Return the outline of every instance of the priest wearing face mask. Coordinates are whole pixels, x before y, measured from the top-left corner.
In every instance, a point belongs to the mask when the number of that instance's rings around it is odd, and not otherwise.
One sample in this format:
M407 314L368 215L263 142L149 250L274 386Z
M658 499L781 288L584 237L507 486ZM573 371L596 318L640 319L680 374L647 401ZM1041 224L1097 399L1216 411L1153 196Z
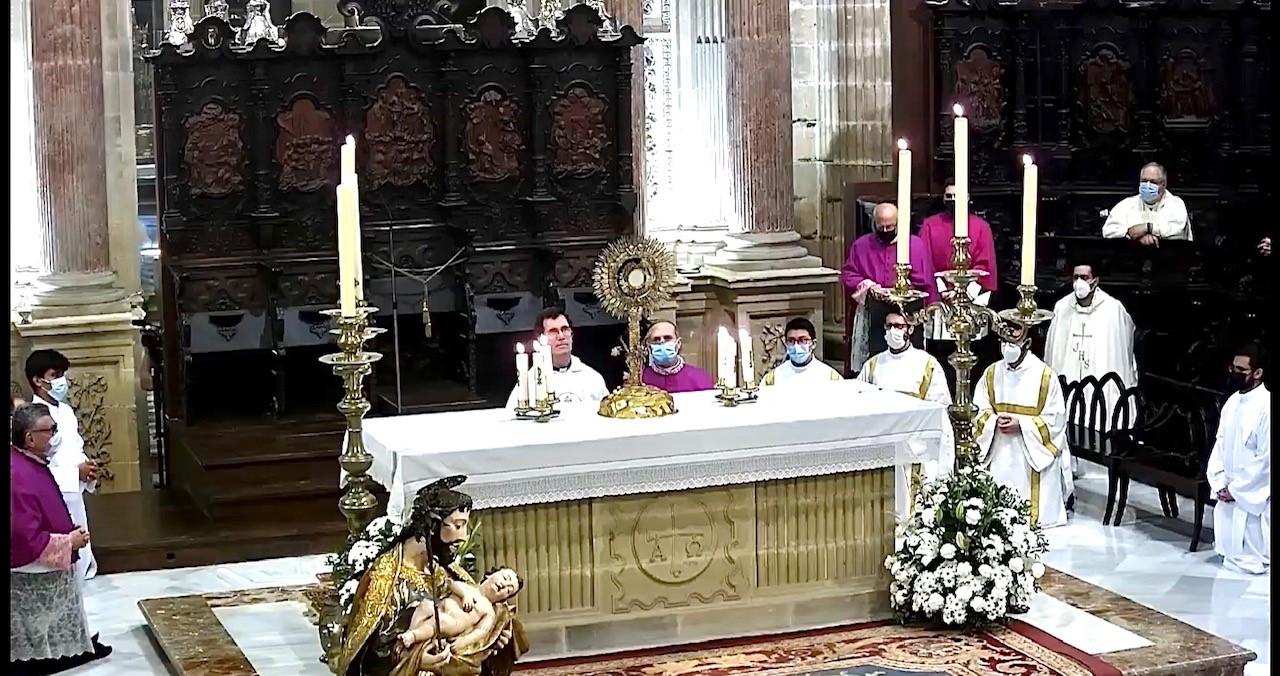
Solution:
M1117 373L1125 388L1137 385L1138 376L1134 351L1134 324L1130 315L1119 301L1100 288L1096 268L1091 263L1074 266L1072 273L1073 293L1055 303L1053 319L1049 327L1045 349L1048 365L1069 382L1075 382L1091 375L1099 379L1109 372ZM1107 407L1102 429L1110 429L1111 412L1121 399L1122 391L1111 383L1104 392Z
M952 401L941 365L936 358L912 345L909 339L914 329L900 313L890 312L884 321L885 339L888 349L870 358L860 372L857 379L881 388L898 392L923 400L950 406ZM952 429L945 410L940 413L943 417L943 437L936 460L927 458L924 442L914 441L909 444L910 458L898 464L896 474L895 508L899 519L910 518L915 488L921 481L928 481L950 473L954 466L954 439Z
M676 325L672 321L656 320L649 328L646 337L649 360L642 373L642 382L670 393L709 390L714 388L714 380L707 372L686 362L681 354L681 342Z
M903 224L899 230L897 207L890 203L882 203L875 206L873 231L858 238L851 246L841 276L843 286L852 299L854 316L849 348L851 352L850 362L855 368L863 364L870 355L883 351L886 347L880 328L887 313L895 307L887 298L896 281L896 241L899 236L910 236L911 287L924 292L932 299L935 295L933 271L920 238L910 234L910 224ZM917 346L923 345L923 338L919 336L913 339Z
M1229 389L1232 393L1223 406L1213 448L1207 466L1207 479L1217 501L1214 511L1215 551L1222 556L1225 567L1252 574L1265 574L1269 571L1270 549L1270 394L1263 381L1267 355L1260 345L1248 345L1236 351L1230 370Z
M815 346L817 335L814 325L807 318L797 317L788 321L783 338L786 350L787 359L766 374L760 383L764 386L802 385L843 380L841 374L815 357Z
M598 402L608 395L609 391L601 374L573 355L573 331L568 318L560 308L553 307L542 310L537 321L538 336L547 338L553 370L550 376L550 385L559 403L584 402ZM513 388L506 406L507 410L514 410L517 402L518 388Z
M1162 165L1153 162L1144 166L1140 172L1139 194L1123 199L1111 210L1103 227L1103 237L1112 239L1127 238L1146 246L1158 246L1161 239L1193 241L1189 216L1184 201L1167 190L1167 175Z
M976 383L973 400L978 412L975 422L975 433L981 461L998 481L1016 490L1020 496L1030 501L1032 522L1047 528L1067 523L1066 499L1073 489L1066 435L1067 414L1057 375L1030 351L1031 333L1022 325L1013 325L1013 342L1001 342L1002 360L988 367Z
M46 405L59 431L52 439L48 467L55 479L75 525L88 531L84 493L96 491L98 476L97 464L89 460L79 431L77 418L69 402L69 382L67 378L70 362L64 355L54 350L33 350L25 363L25 375L33 392L32 403ZM91 579L96 576L97 566L91 547L86 546L80 553L75 566L77 575L82 579Z

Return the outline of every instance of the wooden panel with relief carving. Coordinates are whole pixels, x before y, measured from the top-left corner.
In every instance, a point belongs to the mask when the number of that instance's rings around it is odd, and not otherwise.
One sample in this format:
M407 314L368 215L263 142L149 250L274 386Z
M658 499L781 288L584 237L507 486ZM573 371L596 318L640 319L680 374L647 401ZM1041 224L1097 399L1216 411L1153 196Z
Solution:
M407 79L404 75L397 73L388 78L384 84L375 90L372 102L364 113L363 144L365 175L369 188L374 190L387 186L403 188L428 185L437 171L437 142L440 133L427 92Z

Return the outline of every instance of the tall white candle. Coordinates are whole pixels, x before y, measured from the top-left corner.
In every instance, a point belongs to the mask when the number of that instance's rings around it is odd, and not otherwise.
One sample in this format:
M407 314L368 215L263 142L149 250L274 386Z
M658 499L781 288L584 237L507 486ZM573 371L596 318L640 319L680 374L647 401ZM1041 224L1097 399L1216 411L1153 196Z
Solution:
M747 329L743 328L739 330L739 347L741 351L741 369L743 384L744 387L750 387L754 384L755 378L753 361L752 342L751 336Z
M968 237L968 211L969 193L968 189L969 147L968 121L964 114L963 107L956 103L952 108L955 115L954 126L954 170L956 185L955 217L954 236L959 237Z
M909 264L910 260L911 190L911 152L905 139L898 139L898 184L897 201L898 215L897 260L898 264Z
M516 357L517 381L517 404L521 406L527 406L529 401L529 387L528 378L530 366L530 356L526 353L525 346L521 343L517 343L515 347Z
M543 335L538 338L539 348L541 356L541 368L543 372L544 390L544 396L553 396L555 392L552 382L554 367L551 348L547 336Z
M1036 237L1038 194L1038 168L1033 159L1030 155L1024 155L1023 208L1023 226L1022 239L1021 284L1027 286L1034 285L1035 271Z
M718 332L718 339L717 360L718 364L717 375L718 381L730 387L736 387L736 373L735 364L737 355L736 346L728 328L721 326Z
M336 191L338 219L338 248L339 270L340 304L341 314L345 317L356 316L357 276L355 265L355 249L358 245L358 239L355 235L352 222L349 220L350 202L355 199L346 185L339 185Z
M545 348L544 343L536 341L533 344L533 362L531 376L533 380L532 391L533 397L535 401L540 401L545 398L549 381L549 374L546 369L544 357L545 353Z
M341 182L344 184L356 182L355 145L354 136L348 135L341 149Z

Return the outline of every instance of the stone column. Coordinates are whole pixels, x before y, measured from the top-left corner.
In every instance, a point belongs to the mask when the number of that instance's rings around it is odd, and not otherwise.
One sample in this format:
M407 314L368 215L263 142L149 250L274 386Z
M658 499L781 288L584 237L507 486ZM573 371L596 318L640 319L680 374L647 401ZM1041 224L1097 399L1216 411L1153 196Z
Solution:
M756 0L725 0L725 82L727 118L726 135L732 191L730 231L723 249L707 262L708 272L760 272L777 269L821 268L821 260L802 246L793 221L793 169L790 6L788 2L760 2Z
M107 196L102 24L103 18L101 0L40 0L32 3L32 50L35 129L34 147L43 275L37 280L33 317L90 314L124 310L125 290L119 286L111 267Z

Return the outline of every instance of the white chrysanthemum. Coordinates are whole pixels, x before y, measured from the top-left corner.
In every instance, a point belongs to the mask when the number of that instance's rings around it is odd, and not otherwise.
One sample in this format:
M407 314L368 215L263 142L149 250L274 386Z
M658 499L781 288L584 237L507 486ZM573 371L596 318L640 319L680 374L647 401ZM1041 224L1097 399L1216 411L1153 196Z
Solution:
M1013 573L1019 573L1023 572L1024 566L1024 560L1018 557L1013 557L1008 564L1008 569Z
M974 590L972 586L967 584L964 584L957 588L955 595L961 602L966 602L974 596Z
M945 602L943 596L939 593L935 592L929 596L926 605L926 612L935 613L942 609Z
M930 501L935 505L941 505L945 501L946 497L944 492L940 491L935 493L931 496Z
M972 525L977 525L981 520L981 513L979 509L969 508L965 513L965 519L967 524Z
M1045 566L1038 561L1032 564L1031 569L1031 573L1034 578L1037 579L1041 578L1045 572Z
M994 573L994 569L989 565L984 563L980 565L978 569L978 573L980 577L990 579Z
M969 603L971 608L977 612L981 612L987 608L987 602L982 596L974 596Z
M967 578L971 576L973 571L972 565L966 561L961 561L957 566L956 571L957 577L961 579Z
M345 607L350 605L356 593L359 583L355 578L347 581L340 590L339 595L340 604Z
M939 554L942 558L948 560L954 559L957 553L957 549L952 543L946 543L940 546Z
M984 506L984 502L980 498L974 497L968 499L964 502L965 506L980 509Z
M927 526L933 526L935 522L936 516L935 508L926 508L921 513L921 519L923 524Z

